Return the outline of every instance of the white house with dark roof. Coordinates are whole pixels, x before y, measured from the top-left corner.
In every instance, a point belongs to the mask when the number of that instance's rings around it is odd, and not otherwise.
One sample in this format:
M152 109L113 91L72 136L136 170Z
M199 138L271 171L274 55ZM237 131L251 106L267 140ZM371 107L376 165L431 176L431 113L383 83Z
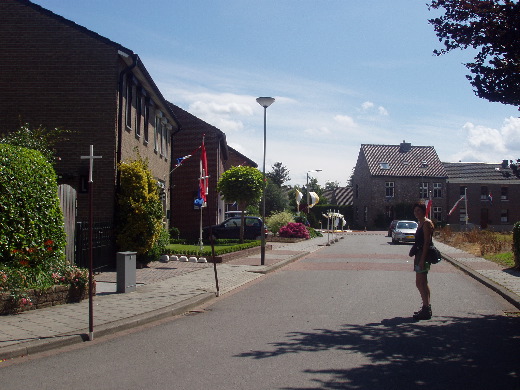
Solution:
M411 206L420 199L432 201L432 218L437 221L446 221L446 195L447 191L446 182L448 175L433 146L415 146L404 141L398 145L384 145L362 144L352 178L354 224L358 227L370 229L386 229L390 221L394 219L413 218Z

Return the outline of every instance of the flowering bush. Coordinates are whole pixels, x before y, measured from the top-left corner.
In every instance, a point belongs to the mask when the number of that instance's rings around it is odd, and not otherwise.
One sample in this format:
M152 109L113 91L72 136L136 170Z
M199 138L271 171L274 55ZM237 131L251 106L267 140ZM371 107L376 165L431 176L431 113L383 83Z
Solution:
M306 226L301 223L290 223L280 228L279 232L279 236L281 237L296 238L300 238L309 239L309 233L306 227Z
M274 213L266 219L266 223L270 231L275 235L279 233L280 228L294 221L293 215L288 212L284 211L282 212Z

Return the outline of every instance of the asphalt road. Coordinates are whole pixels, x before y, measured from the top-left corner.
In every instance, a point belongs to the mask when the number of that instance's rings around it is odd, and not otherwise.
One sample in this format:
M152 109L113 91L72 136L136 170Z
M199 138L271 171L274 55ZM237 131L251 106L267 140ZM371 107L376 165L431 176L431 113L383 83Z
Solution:
M496 294L445 262L434 266L429 276L432 293L433 320L416 323L411 320L411 314L421 306L407 245L390 245L390 239L380 235L354 234L226 296L195 312L111 337L62 350L0 364L0 389L9 389L279 389L520 389L520 318L506 315L517 310Z

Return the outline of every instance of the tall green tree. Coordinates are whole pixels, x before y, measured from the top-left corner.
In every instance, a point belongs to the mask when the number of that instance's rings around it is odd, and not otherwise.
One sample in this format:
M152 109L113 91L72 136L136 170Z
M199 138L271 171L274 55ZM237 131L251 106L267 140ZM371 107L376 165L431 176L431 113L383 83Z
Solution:
M273 183L271 179L267 179L266 194L266 215L270 215L273 213L281 212L287 209L289 204L289 200L287 192L284 188L277 185Z
M471 48L478 51L473 61L465 64L471 74L466 76L474 88L475 95L493 102L520 106L520 2L510 0L436 0L427 5L430 10L444 9L444 14L439 17L430 19L429 23L433 25L440 42L444 45L443 49L433 51L437 55L443 55L455 49L464 49Z
M291 180L289 176L289 171L281 162L277 162L272 166L272 170L270 172L266 173L266 175L270 180L271 178L272 183L280 187L285 183Z
M255 168L246 166L233 167L223 173L217 184L217 191L221 193L225 200L231 203L236 201L242 211L250 205L257 203L261 198L263 191L264 181L262 172ZM244 212L241 216L240 239L241 243L244 239Z

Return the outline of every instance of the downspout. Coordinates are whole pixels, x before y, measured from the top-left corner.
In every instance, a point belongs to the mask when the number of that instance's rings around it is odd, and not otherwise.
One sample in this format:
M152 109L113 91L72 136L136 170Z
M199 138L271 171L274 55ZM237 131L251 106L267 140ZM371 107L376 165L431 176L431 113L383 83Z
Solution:
M116 167L117 171L116 180L116 188L118 192L120 183L120 173L117 167L121 161L122 155L122 143L123 125L122 127L123 119L123 110L124 77L129 73L136 67L139 61L139 56L136 54L132 54L133 63L121 71L119 75L119 99L118 106L119 104L118 127L118 141L116 159ZM117 53L122 56L126 54L120 51Z

